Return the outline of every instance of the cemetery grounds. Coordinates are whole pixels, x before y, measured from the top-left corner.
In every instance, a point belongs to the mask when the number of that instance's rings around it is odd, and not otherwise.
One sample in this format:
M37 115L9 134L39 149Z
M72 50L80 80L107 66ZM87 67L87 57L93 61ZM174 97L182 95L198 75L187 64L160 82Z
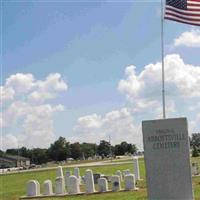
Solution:
M17 200L20 196L24 196L26 193L26 184L28 180L34 179L38 180L41 186L41 192L42 190L42 186L44 181L48 179L55 183L56 169L50 169L43 171L31 171L23 173L8 174L0 175L0 200ZM146 200L147 198L146 188L145 175L144 160L139 158L140 171L140 175L143 180L137 182L137 186L141 189L138 191L114 192L110 193L86 195L71 196L55 198L42 198L45 200L60 200L64 199L75 200L130 200ZM123 170L130 169L133 174L133 162L130 158L129 163L124 163L119 160L119 162L114 160L113 163L118 165L97 166L89 167L80 167L80 172L81 176L84 175L86 169L92 169L94 173L101 173L107 175L113 175L118 170ZM200 200L200 176L195 176L197 177L193 177L193 185L195 200ZM67 166L63 168L64 173L68 169L73 171L73 167ZM198 162L200 167L200 157L197 158L192 158L192 161ZM80 190L84 191L83 185ZM122 183L122 188L124 188L123 181Z

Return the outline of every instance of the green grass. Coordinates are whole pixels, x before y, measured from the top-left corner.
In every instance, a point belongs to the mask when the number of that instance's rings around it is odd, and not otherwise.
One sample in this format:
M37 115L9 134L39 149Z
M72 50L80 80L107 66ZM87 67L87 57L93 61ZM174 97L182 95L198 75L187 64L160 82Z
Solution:
M21 196L25 195L26 191L26 185L27 181L31 179L35 179L39 181L42 187L43 180L50 179L54 184L55 178L55 169L52 170L40 171L22 173L2 175L0 177L0 200L17 200ZM137 183L140 188L140 190L136 192L120 192L103 194L91 195L73 196L61 198L46 198L46 200L57 200L66 198L70 200L86 200L90 199L95 200L105 200L109 197L109 200L142 200L147 198L146 189L146 184L144 180ZM114 174L118 170L131 169L133 173L133 164L125 164L119 163L119 165L96 167L81 167L80 170L82 176L87 168L92 169L94 173L99 172L108 175ZM195 196L195 200L200 200L200 177L194 177L193 180L193 185ZM141 159L139 160L141 177L145 179L144 161ZM192 161L198 162L200 167L200 158L192 159ZM68 169L74 169L69 166Z

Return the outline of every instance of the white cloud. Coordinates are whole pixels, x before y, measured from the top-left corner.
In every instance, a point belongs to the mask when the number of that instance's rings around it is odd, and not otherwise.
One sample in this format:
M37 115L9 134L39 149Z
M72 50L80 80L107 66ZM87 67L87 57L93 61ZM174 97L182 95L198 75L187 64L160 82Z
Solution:
M2 145L1 149L18 148L18 141L17 137L11 134L9 134L5 135L6 136L0 138L1 142L0 144Z
M200 30L190 30L192 31L187 31L183 33L177 38L174 41L174 45L175 47L179 46L194 47L200 47Z
M47 77L45 81L39 81L35 82L34 86L36 89L28 96L29 100L37 102L42 102L48 99L50 99L55 98L57 93L59 92L66 91L68 87L66 83L61 79L61 75L57 73L53 74L51 74Z
M12 88L0 86L0 92L1 104L5 104L4 103L9 101L13 99L14 97L15 92Z
M5 86L9 88L12 88L17 94L24 93L28 92L33 86L34 78L32 74L26 74L18 73L14 75L11 75L6 81L6 82Z
M124 141L135 143L139 146L141 147L141 133L139 130L139 128L134 125L134 121L133 117L127 108L122 108L122 109L109 112L102 116L95 114L85 116L81 117L78 119L76 127L74 128L75 134L76 135L71 138L71 140L75 141L94 142L99 143L100 140L106 140L108 141L110 135L111 139L111 143L114 144Z
M97 142L102 139L108 140L110 134L114 144L125 140L137 144L140 149L142 144L141 121L147 119L162 118L161 78L161 62L156 62L158 63L146 65L140 73L136 74L136 67L132 65L125 68L125 78L119 81L118 89L122 94L126 96L127 102L127 108L123 108L119 110L112 111L107 113L103 116L96 114L85 116L78 119L75 129L75 136L71 139L79 141L79 140L84 141ZM190 128L190 133L200 129L199 123L200 123L199 111L200 93L200 66L195 66L185 63L179 55L174 54L165 56L166 94L166 105L167 117L180 117L184 116L188 117Z
M132 104L133 111L137 112L141 112L145 110L150 107L154 109L154 110L160 107L161 103L161 63L156 63L145 66L143 71L137 75L133 66L128 66L125 71L125 79L121 80L118 85L118 89L121 93L126 95L127 100ZM173 54L165 57L165 75L166 93L167 97L171 97L171 99L178 98L187 98L200 97L200 92L199 88L200 84L200 66L196 66L185 64L179 55ZM168 101L169 105L166 107L170 107L173 112L175 109L174 103L172 101Z
M46 147L55 140L53 120L54 113L59 112L64 110L64 106L60 104L56 105L52 105L46 102L50 97L55 98L60 93L67 90L67 85L61 78L61 74L55 73L57 74L51 74L43 81L39 80L35 80L32 74L20 74L12 75L6 80L6 84L1 87L4 92L5 100L7 99L13 100L9 102L6 102L6 106L3 106L0 121L1 127L6 127L5 131L3 131L3 136L1 139L3 142L3 147L0 147L4 149L16 146L16 140L19 146L36 147ZM39 97L37 100L29 98L33 93L37 93ZM8 138L10 139L8 144ZM6 92L6 90L11 92Z

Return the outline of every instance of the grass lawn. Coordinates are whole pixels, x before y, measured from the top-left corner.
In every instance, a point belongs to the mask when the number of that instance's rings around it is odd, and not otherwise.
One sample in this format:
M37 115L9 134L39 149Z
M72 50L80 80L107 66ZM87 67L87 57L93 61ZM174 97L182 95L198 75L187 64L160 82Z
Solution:
M14 174L0 175L0 200L17 200L21 196L25 195L26 191L26 182L31 179L35 179L39 181L42 188L42 184L44 180L49 179L54 183L55 179L55 169L51 170L33 172L30 172ZM146 184L144 180L137 183L141 190L134 192L120 192L103 194L93 195L89 195L75 196L60 198L44 198L47 200L57 200L66 198L70 200L86 200L90 199L95 200L107 200L109 197L109 200L142 200L147 198L146 189ZM117 170L121 170L130 169L133 173L133 164L123 164L119 162L119 165L110 166L94 167L89 167L94 173L99 172L108 175L114 174ZM195 196L195 200L200 200L200 177L194 177L193 180L193 185ZM139 159L141 178L145 179L145 174L144 163L143 159ZM81 175L83 175L85 171L88 167L81 167L80 170ZM193 159L191 160L198 162L200 167L200 158ZM74 168L67 167L72 170Z

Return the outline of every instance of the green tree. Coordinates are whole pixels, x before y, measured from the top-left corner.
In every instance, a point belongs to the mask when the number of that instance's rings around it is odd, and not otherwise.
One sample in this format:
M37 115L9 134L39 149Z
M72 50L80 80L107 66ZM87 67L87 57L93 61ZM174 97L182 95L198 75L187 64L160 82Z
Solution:
M83 154L82 155L81 147L80 143L76 142L77 143L74 143L70 145L71 149L71 157L75 159L79 159L82 158Z
M34 148L34 150L33 148L30 152L30 155L32 163L36 164L40 164L47 163L49 159L48 157L47 150L47 149Z
M196 146L194 146L192 152L192 157L198 157L199 156L199 152Z
M30 158L31 156L31 150L30 150L25 147L23 147L19 149L19 155L21 156Z
M67 140L63 137L59 137L58 141L57 139L53 144L52 143L49 149L48 150L49 157L53 160L58 161L66 160L66 158L70 156L70 146L68 142L65 141Z
M92 157L97 153L97 145L92 143L82 143L81 145L81 149L82 153L85 158Z
M193 132L192 137L190 141L190 143L192 147L197 146L195 147L200 148L200 133L194 133Z
M103 156L107 157L110 153L110 143L104 140L101 140L99 145L97 149L97 152L99 155L105 157Z
M1 149L0 151L0 156L3 156L4 154L4 153Z
M19 150L17 149L7 149L6 152L6 154L14 155L18 155Z
M132 144L128 144L127 148L127 152L133 154L135 154L137 151L137 149L136 145Z
M192 156L195 157L199 156L200 154L200 133L194 133L193 135L192 133L192 138L190 140L190 144L192 148Z
M123 155L124 155L124 152L121 145L120 144L116 144L118 145L115 145L114 150L114 154L118 156Z
M125 153L129 153L133 154L137 152L137 148L136 145L127 143L128 142L122 141L124 142L120 142L122 143L120 144L115 145L114 151L115 153L115 155L124 155Z

